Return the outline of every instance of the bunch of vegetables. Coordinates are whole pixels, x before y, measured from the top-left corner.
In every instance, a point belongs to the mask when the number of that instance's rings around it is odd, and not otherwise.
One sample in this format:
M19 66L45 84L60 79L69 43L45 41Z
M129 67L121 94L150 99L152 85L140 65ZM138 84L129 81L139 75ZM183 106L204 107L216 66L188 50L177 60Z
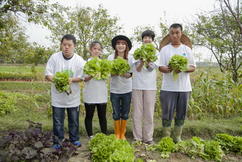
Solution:
M72 72L68 70L66 70L62 72L58 72L54 75L53 82L54 83L56 88L58 92L63 93L64 91L67 95L71 94L72 91L71 90L69 79L72 74Z
M157 59L156 53L156 49L152 43L146 43L148 44L144 44L139 48L134 51L134 55L133 55L135 60L143 60L145 64L148 64L150 62L155 62Z
M84 73L93 77L94 79L98 80L107 79L109 77L111 70L111 62L107 60L104 59L100 59L96 57L86 63L84 67Z
M233 152L237 153L242 154L242 137L238 136L233 136L226 134L216 134L215 138L216 142L217 140L221 146L223 150L225 150L226 154L228 152Z
M112 61L112 65L111 74L122 75L126 73L130 70L130 65L129 67L128 61L120 57L118 57Z
M168 65L173 71L173 77L175 81L178 77L178 75L177 71L186 71L187 69L188 63L188 59L186 57L179 55L173 55L170 60Z
M104 134L100 133L98 133L89 141L88 145L91 152L91 158L93 162L121 162L119 161L125 162L129 162L134 161L135 156L134 155L134 148L125 140L118 140L113 134L108 136Z
M164 158L169 158L170 154L173 152L175 152L176 146L177 145L173 142L172 138L168 137L163 137L165 138L162 138L158 144L154 145L149 147L148 149L153 151L155 150L161 153L161 157Z

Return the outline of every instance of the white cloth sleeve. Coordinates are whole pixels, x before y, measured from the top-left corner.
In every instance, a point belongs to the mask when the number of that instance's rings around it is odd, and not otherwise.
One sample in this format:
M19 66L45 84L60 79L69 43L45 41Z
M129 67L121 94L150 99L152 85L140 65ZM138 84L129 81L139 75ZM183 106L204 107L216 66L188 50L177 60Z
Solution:
M160 55L159 58L159 66L167 66L167 64L165 56L165 52L164 48L162 48L159 55Z

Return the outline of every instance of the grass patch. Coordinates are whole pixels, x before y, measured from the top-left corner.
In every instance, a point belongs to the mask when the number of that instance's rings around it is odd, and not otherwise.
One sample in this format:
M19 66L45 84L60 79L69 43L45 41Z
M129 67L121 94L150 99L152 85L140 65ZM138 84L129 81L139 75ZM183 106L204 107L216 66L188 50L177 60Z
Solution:
M0 65L0 72L20 72L18 73L32 72L31 67L33 65L13 65L9 64L11 65ZM41 72L43 73L45 69L45 66L43 65L39 65L35 67L35 69L37 72Z

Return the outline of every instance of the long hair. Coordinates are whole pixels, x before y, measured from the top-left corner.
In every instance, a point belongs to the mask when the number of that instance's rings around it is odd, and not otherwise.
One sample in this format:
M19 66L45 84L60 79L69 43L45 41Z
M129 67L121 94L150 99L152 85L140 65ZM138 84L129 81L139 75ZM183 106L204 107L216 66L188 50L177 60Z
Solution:
M125 49L123 58L127 60L128 60L128 55L129 49L128 45L126 41L124 41L126 46L126 49ZM116 49L116 44L115 46L115 54L114 58L115 60L118 56L118 51Z

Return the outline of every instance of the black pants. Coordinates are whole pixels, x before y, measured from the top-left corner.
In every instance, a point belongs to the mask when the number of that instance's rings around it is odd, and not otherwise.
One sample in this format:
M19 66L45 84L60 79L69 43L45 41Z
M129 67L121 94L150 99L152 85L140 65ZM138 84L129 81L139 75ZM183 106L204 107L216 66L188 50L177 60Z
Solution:
M85 103L86 116L85 119L85 126L88 136L92 136L93 135L92 126L92 120L94 115L95 109L96 106L97 108L98 115L100 127L101 128L101 132L105 134L107 133L107 126L106 111L107 103L97 104L91 104Z

